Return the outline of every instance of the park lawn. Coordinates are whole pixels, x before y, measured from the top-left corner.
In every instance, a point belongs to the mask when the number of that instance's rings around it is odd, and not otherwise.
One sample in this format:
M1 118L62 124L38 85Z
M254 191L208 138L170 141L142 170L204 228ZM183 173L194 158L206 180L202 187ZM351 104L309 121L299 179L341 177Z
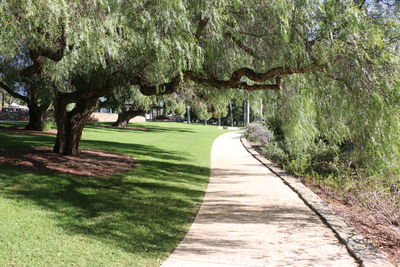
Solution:
M146 130L130 130L106 128L100 123L90 124L85 128L81 145L83 149L105 150L131 155L138 161L137 166L128 172L110 177L88 177L49 173L38 173L16 169L0 165L0 266L158 266L174 249L184 236L195 216L205 191L209 176L210 150L213 140L223 132L214 126L190 125L175 123L147 123L129 125L148 129ZM55 136L39 136L15 134L0 132L0 150L14 146L52 146Z

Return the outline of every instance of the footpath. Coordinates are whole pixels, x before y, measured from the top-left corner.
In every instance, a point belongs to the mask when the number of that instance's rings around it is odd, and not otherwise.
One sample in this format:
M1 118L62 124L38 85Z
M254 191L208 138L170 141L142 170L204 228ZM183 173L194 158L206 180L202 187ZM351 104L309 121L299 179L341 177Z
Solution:
M162 267L205 266L210 267L249 266L358 266L357 262L348 252L345 246L339 242L333 231L323 223L319 217L277 176L247 152L240 141L240 132L231 132L222 135L216 139L212 147L211 164L211 176L204 200L196 217L188 233L176 249L162 265Z

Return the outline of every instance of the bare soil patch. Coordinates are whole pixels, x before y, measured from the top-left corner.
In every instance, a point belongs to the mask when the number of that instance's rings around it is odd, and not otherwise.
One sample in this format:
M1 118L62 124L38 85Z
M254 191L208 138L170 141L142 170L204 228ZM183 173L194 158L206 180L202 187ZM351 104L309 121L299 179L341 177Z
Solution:
M57 130L40 131L26 130L25 130L23 126L18 126L8 127L0 126L0 131L5 132L20 134L37 135L55 135L57 134Z
M316 184L308 183L303 179L300 178L301 182L311 189L311 190L328 203L331 208L335 213L344 218L347 223L352 226L358 231L376 247L378 248L386 255L390 262L396 266L400 266L400 227L396 226L381 218L379 215L372 212L347 203L338 196L332 191L326 188L322 188ZM257 143L248 141L250 145L261 154L261 146Z
M17 168L34 171L43 172L55 172L65 174L70 174L84 176L110 176L118 173L125 172L132 168L136 163L135 159L127 155L113 153L102 151L86 150L82 150L80 156L63 156L53 153L51 147L16 147L4 151L0 151L0 164L11 166Z

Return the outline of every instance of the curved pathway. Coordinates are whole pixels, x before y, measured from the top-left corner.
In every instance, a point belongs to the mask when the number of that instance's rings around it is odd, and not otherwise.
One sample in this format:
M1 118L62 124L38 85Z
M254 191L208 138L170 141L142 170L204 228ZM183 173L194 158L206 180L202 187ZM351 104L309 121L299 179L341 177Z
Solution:
M215 140L212 148L211 165L211 175L207 191L200 209L189 231L177 248L162 265L163 267L198 266L217 267L236 266L357 266L356 262L348 253L344 245L340 244L331 230L323 224L317 215L305 205L301 199L276 176L247 152L240 141L240 133L235 132L223 134Z

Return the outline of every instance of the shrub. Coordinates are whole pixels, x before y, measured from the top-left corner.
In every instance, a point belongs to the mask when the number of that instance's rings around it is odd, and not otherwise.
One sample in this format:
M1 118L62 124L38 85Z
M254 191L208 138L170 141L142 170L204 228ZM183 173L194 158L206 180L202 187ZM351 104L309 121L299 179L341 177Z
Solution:
M288 159L288 155L286 153L280 146L278 142L272 141L265 144L265 145L262 149L262 154L268 158L269 159L279 164L280 165L285 165Z
M54 129L56 129L57 128L54 118L51 118L43 122L43 131L48 131Z
M309 158L305 157L301 157L303 158L296 158L289 160L285 167L285 170L297 176L302 176L306 175L307 171L309 168L311 163Z
M264 146L268 143L273 140L273 136L272 132L264 128L261 124L253 123L254 124L250 124L247 126L247 130L245 135L247 139L251 141L260 143Z

